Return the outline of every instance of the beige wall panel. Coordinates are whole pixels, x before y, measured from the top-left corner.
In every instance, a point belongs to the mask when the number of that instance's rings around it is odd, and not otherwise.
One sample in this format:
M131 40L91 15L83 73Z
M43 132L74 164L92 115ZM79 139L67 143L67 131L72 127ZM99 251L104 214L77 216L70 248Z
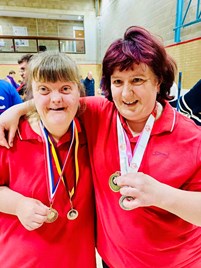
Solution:
M19 69L17 64L0 64L0 79L4 79L8 74L10 70L14 70L16 73L15 80L17 81L21 79L20 75L19 74Z
M201 54L201 39L199 39L191 42L183 43L180 44L175 46L167 47L166 49L169 54L176 60L178 67L178 72L182 72L182 88L186 89L190 89L197 81L201 79L201 71L200 73L201 68L200 64Z

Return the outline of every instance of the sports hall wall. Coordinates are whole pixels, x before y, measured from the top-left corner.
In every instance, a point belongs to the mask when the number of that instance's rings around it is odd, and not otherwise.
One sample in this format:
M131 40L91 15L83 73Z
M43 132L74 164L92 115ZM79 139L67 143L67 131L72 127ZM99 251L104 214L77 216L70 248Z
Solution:
M181 44L174 44L174 31L176 15L176 0L140 0L84 0L76 1L72 0L64 1L57 0L51 1L45 0L43 1L39 0L31 1L19 0L13 4L13 1L5 0L0 2L0 15L2 10L9 12L18 11L21 17L11 17L7 24L11 25L13 23L19 26L24 26L31 23L33 29L34 22L33 18L25 18L24 15L32 10L35 14L40 13L48 13L47 18L51 15L74 14L84 16L85 41L86 53L81 55L70 55L75 59L79 66L81 75L84 78L89 70L93 72L96 83L96 90L99 85L101 70L101 62L105 52L110 43L116 39L122 37L126 28L132 25L139 25L145 27L153 33L159 36L166 47L167 51L174 57L178 65L178 71L182 71L182 88L189 89L200 77L200 61L201 42L199 39L201 36L201 23L194 24L181 30ZM18 72L17 61L20 55L8 54L4 55L0 52L0 78L4 77L10 69L14 69ZM193 0L187 20L193 20L195 16L195 12L197 1ZM5 21L5 16L0 16L0 25ZM188 1L184 1L185 7ZM45 20L48 22L48 18Z
M12 27L17 26L22 27L26 26L28 30L28 35L37 36L59 36L73 38L71 29L74 27L79 27L81 26L78 21L69 22L62 19L69 15L84 16L85 46L85 54L69 54L75 60L79 67L81 75L84 79L89 71L92 71L96 84L96 90L99 86L100 76L100 64L97 64L97 57L96 44L97 40L96 33L96 16L94 0L80 1L69 0L65 1L56 0L52 1L45 0L43 1L39 0L31 1L19 0L15 2L6 0L4 1L0 1L0 25L2 30L2 34L12 35ZM24 53L0 53L0 78L4 78L11 69L15 70L17 75L17 81L19 78L17 61ZM9 17L4 15L9 14Z
M176 17L176 8L177 0L140 0L142 1L134 0L117 1L113 0L110 1L106 0L102 0L101 15L99 21L101 36L101 57L102 57L106 49L113 40L122 37L126 28L132 25L137 25L145 27L160 38L167 47L167 51L176 61L178 65L178 71L182 73L182 88L187 89L191 88L201 77L201 67L200 63L201 55L201 41L195 38L201 38L201 22L181 29L181 43L174 46L174 29ZM192 0L190 8L186 18L186 22L195 21L197 0ZM189 2L189 1L184 0L184 8L185 10ZM185 42L189 40L193 40L190 42ZM178 78L176 76L176 83Z

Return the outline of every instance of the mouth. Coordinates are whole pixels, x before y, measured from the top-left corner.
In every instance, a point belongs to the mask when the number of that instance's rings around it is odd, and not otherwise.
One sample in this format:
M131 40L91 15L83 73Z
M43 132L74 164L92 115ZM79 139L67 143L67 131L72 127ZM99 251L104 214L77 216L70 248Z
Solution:
M51 108L48 110L53 111L64 111L66 109L62 107L60 108Z
M131 102L123 101L122 101L124 104L129 106L137 104L138 100L136 100Z

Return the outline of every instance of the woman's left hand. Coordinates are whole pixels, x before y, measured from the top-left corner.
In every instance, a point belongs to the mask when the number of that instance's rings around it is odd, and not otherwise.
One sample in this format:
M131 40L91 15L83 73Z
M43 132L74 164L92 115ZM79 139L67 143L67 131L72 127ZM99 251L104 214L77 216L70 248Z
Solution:
M152 205L159 206L162 201L165 189L165 185L159 182L150 176L145 174L141 172L136 172L138 173L129 173L125 175L120 176L115 179L117 184L121 187L120 192L122 196L127 196L133 198L124 199L124 206L125 206L129 209L134 209L139 207L152 206Z

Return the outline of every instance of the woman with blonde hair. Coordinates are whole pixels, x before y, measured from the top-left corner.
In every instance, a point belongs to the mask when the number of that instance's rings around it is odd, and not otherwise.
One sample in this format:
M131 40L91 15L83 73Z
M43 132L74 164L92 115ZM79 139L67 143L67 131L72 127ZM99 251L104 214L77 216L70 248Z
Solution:
M28 118L21 118L17 134L12 149L1 148L0 153L0 244L2 250L0 257L0 267L36 267L43 268L47 266L52 268L81 267L83 263L92 268L96 268L95 253L94 224L94 206L93 191L87 146L85 135L76 116L79 109L80 87L79 76L76 64L66 54L45 52L34 56L29 64L27 87L35 102L36 110L30 114Z

